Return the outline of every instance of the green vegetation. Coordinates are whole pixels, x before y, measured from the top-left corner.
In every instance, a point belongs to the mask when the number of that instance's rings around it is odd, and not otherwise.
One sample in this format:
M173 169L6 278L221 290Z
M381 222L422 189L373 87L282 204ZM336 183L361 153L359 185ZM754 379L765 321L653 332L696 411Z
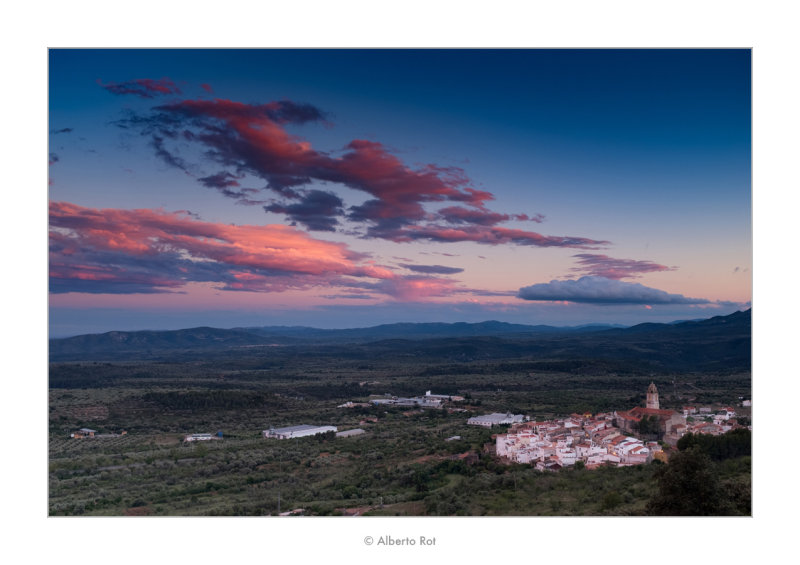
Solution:
M677 447L681 450L685 450L697 447L702 452L715 461L720 461L733 458L747 456L751 456L752 433L747 429L736 429L719 436L687 434L678 441Z
M664 375L582 371L574 373L536 370L525 360L448 362L407 355L386 355L364 360L341 347L304 356L278 347L256 353L217 353L167 362L61 363L50 365L49 513L53 515L268 515L300 508L313 515L338 515L355 508L371 515L642 515L653 510L647 503L661 491L657 479L671 464L589 470L577 467L556 473L541 473L528 466L502 464L483 450L493 434L504 431L465 425L469 415L508 410L541 419L563 414L625 409L641 404L651 379L662 387L662 406L677 408L688 402L727 402L750 393L750 373ZM425 392L463 395L467 400L452 407L468 412L378 407L336 408L345 401L365 401L373 394L417 395ZM736 457L713 462L718 492L749 505L749 458ZM297 424L335 425L341 430L363 428L366 434L348 438L321 436L282 441L263 439L261 430ZM69 439L69 434L84 426L105 434L128 433L105 438ZM224 439L183 444L185 434L222 431Z
M679 452L671 457L668 465L656 473L659 489L647 507L648 513L659 515L690 516L733 515L751 515L751 432L746 429L736 429L720 436L688 434L678 441Z
M736 459L723 466L714 463L708 455L696 444L689 448L678 452L671 457L668 464L657 470L655 477L658 482L658 491L647 505L647 513L665 516L696 516L751 515L750 456Z

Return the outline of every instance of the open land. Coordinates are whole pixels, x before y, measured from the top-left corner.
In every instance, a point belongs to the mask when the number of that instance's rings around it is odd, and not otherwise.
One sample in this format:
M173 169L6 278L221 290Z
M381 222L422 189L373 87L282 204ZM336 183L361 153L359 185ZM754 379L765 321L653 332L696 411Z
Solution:
M565 342L556 348L552 340L532 353L512 352L524 339L492 338L495 354L481 354L486 339L438 340L325 345L241 346L201 351L185 350L108 360L61 361L51 355L49 405L49 514L54 515L276 515L289 512L308 515L544 515L644 515L663 484L664 465L659 462L628 467L572 468L550 473L495 457L493 436L506 430L466 425L469 416L498 412L528 415L534 421L567 415L625 410L643 404L649 382L659 384L662 408L678 410L687 404L716 406L737 405L751 394L748 312L746 345L743 364L733 360L725 366L700 360L696 365L715 368L694 371L642 362L634 355L564 354ZM714 478L729 500L725 514L750 514L750 455L713 460ZM263 430L303 424L334 425L339 431L360 428L366 433L351 437L336 437L331 433L288 440L264 439ZM369 404L369 399L384 395L417 396L429 391L465 398L434 409ZM219 432L221 440L185 442L187 434ZM93 428L96 437L76 439L69 436L80 428ZM678 338L659 341L666 349L680 349ZM738 334L706 348L723 350L725 340L738 344ZM583 339L588 352L602 342L594 337ZM736 412L749 421L749 407ZM636 338L640 348L652 338Z

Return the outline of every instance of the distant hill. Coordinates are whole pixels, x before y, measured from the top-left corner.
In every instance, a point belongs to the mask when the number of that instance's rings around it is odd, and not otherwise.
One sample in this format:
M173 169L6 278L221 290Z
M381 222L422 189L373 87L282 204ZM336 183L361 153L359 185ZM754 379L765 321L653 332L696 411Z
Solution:
M322 329L299 326L274 326L225 329L205 327L177 330L113 331L100 334L91 334L49 340L50 360L71 360L116 358L127 355L137 357L158 355L169 351L216 350L233 347L281 345L298 345L306 343L360 343L388 339L429 339L433 338L493 336L523 334L537 335L570 332L589 332L614 327L608 325L584 326L576 328L561 328L543 325L532 326L492 321L477 323L399 323L352 329Z
M478 323L394 323L365 328L345 329L321 329L305 327L290 327L276 326L235 328L239 330L254 333L259 335L275 337L291 337L321 341L367 341L385 339L419 339L476 336L496 336L516 334L551 334L555 333L599 331L616 327L625 327L605 324L595 324L573 327L557 327L545 325L525 325L494 321L486 321Z
M602 326L566 327L532 326L491 321L473 324L457 323L388 324L369 328L330 330L301 327L267 327L227 329L199 328L171 331L112 332L50 340L50 360L54 362L140 359L185 360L203 356L316 356L328 358L369 359L379 356L397 356L417 358L426 363L508 359L522 359L537 366L590 371L594 368L612 371L614 367L628 371L748 371L751 364L751 310L702 320L660 324L647 323L625 328Z
M137 356L141 354L178 350L216 349L240 346L264 344L266 340L261 336L239 330L230 330L205 327L168 331L135 331L131 332L113 331L101 334L91 334L59 339L50 339L49 344L51 360L66 359L74 360L116 357L122 355L131 354Z
M738 311L726 316L717 316L705 319L664 323L644 323L624 328L618 328L607 330L607 335L623 335L657 333L664 335L683 335L701 333L706 335L710 332L722 331L724 333L729 333L741 330L750 331L751 325L751 309L744 311Z

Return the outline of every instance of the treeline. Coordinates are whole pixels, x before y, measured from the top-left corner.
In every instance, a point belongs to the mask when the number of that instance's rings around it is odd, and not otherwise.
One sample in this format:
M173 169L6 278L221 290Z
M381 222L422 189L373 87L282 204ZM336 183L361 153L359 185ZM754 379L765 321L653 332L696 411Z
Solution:
M183 410L208 409L231 409L256 408L273 405L277 406L282 403L273 393L229 390L199 390L192 391L147 392L142 396L143 400L157 403L165 408Z
M677 446L679 450L684 451L696 447L715 461L720 461L738 457L751 455L752 449L751 445L752 439L751 431L745 428L740 428L715 437L707 434L687 434L678 441Z
M546 372L597 375L617 374L622 375L637 375L655 370L649 363L640 360L632 361L621 359L583 358L564 359L517 361L494 363L462 363L430 366L419 372L420 376L461 375L465 373L474 374L486 374L530 372Z
M669 462L658 470L655 475L658 485L658 491L647 504L647 513L664 516L702 516L751 515L751 432L746 429L738 429L719 436L686 434L678 443L679 452L670 457Z

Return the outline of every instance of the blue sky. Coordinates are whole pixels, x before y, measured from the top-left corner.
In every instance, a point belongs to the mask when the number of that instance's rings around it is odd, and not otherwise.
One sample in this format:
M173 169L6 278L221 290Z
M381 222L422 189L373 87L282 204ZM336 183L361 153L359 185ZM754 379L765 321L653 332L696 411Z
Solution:
M50 335L164 327L294 324L349 327L396 321L476 321L491 319L560 325L600 322L629 323L705 317L747 308L752 295L750 50L706 50L66 50L49 51L51 254ZM554 289L584 277L588 295L527 301L519 289L542 284ZM637 285L684 298L669 304L643 303ZM270 242L288 235L302 241L303 251L286 260L286 251ZM226 243L211 249L187 238L201 227ZM590 297L613 287L619 302ZM336 254L335 265L309 259ZM115 219L101 226L91 223L103 217ZM157 233L143 229L156 221Z

